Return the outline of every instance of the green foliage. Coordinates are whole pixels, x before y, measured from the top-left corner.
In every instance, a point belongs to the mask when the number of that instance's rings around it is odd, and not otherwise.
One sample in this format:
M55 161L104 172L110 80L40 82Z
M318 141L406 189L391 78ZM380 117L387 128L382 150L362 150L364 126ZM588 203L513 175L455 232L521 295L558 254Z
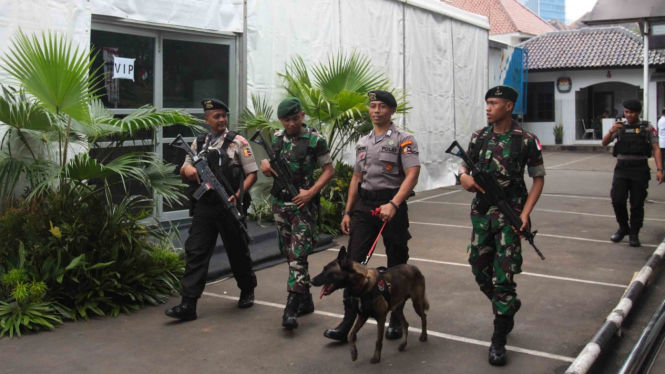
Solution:
M335 173L335 177L324 188L321 192L322 231L330 234L336 237L340 234L341 213L345 209L348 198L348 191L350 182L353 175L353 166L348 165L338 160L334 165ZM320 168L317 173L321 172Z
M29 330L36 331L47 329L54 329L54 324L63 324L62 320L58 315L53 303L49 302L30 301L21 303L17 301L11 303L0 301L0 338L4 337L7 333L11 339L15 333L21 337L21 331Z
M274 215L272 211L272 203L273 199L271 194L261 198L257 197L252 199L251 206L247 213L247 218L253 221L257 221L260 226L262 222L274 222Z
M555 142L558 144L562 142L564 131L562 123L557 125L555 125L553 129L553 134L555 138Z

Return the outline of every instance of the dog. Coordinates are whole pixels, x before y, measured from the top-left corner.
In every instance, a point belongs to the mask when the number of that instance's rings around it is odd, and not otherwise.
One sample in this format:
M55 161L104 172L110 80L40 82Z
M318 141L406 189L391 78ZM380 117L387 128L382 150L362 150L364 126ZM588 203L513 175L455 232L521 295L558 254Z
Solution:
M354 298L354 302L358 315L348 335L348 341L351 346L351 356L353 361L357 360L356 335L370 316L377 321L378 337L374 354L370 362L375 364L380 361L385 324L388 312L392 311L397 313L400 319L403 331L403 338L398 348L400 352L405 350L407 344L408 324L401 309L396 308L411 297L415 311L422 320L422 330L419 340L423 342L427 341L426 315L425 311L429 309L429 303L425 293L425 279L421 272L416 266L404 264L390 268L368 269L363 265L349 259L346 248L342 247L336 259L325 266L322 272L311 280L312 285L318 287L322 286L321 297L329 295L338 289L348 288Z

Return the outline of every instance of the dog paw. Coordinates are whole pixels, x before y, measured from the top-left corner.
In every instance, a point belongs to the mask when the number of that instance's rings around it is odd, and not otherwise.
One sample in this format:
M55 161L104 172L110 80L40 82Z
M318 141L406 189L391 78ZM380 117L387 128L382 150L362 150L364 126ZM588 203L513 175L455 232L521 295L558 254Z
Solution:
M370 361L370 363L374 364L380 362L380 357L373 357Z
M404 351L407 345L407 342L405 342L401 343L398 347L398 349L400 352Z
M424 334L420 336L420 339L419 337L420 342L426 342L428 338L426 334Z

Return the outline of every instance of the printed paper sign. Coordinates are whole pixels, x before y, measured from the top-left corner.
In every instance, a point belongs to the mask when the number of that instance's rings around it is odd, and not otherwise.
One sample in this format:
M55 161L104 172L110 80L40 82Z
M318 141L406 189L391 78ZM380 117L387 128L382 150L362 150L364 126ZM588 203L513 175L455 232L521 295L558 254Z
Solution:
M114 60L113 79L130 79L134 82L134 65L135 59L131 58L122 58L114 56Z

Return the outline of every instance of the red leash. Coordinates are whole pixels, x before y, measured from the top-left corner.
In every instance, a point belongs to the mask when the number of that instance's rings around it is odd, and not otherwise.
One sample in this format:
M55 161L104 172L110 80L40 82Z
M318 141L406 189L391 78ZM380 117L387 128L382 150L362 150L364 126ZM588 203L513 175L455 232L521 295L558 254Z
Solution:
M371 257L376 246L378 242L379 237L381 236L382 232L386 225L387 221L384 221L379 233L376 238L366 258L361 264L366 266ZM372 211L372 216L378 217L380 212L379 208L376 209Z

